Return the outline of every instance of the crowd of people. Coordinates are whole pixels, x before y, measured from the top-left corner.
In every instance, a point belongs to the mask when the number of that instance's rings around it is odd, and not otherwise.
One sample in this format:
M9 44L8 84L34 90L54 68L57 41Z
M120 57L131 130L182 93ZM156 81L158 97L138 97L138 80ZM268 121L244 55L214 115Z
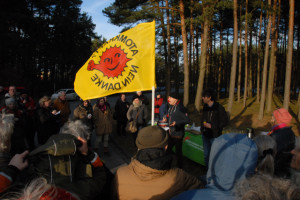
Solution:
M229 124L229 119L223 106L215 100L213 89L204 90L202 99L204 104L201 122L205 162L207 169L205 178L195 177L182 169L183 165L182 145L185 132L185 125L190 123L187 109L183 106L177 93L171 93L166 100L158 93L155 99L155 117L161 124L167 124L167 128L148 125L148 110L149 100L139 90L129 102L125 94L121 94L113 109L105 97L99 98L93 106L89 100L81 100L70 118L71 110L64 91L60 92L57 99L51 100L47 95L40 98L37 105L27 91L23 90L18 93L15 86L9 86L7 93L0 85L0 107L2 114L0 121L0 199L7 199L141 199L174 200L197 199L267 199L284 199L293 200L300 199L300 138L296 137L290 126L292 117L286 109L282 108L274 110L271 121L274 125L268 135L258 135L250 139L247 134L234 133L222 134L222 129ZM113 118L117 123L117 135L121 137L127 134L127 123L134 121L136 126L136 131L132 133L133 145L137 148L137 152L128 165L120 167L115 174L111 173L97 153L101 144L105 153L110 152L108 147L110 135L113 130ZM94 142L91 134L95 135Z

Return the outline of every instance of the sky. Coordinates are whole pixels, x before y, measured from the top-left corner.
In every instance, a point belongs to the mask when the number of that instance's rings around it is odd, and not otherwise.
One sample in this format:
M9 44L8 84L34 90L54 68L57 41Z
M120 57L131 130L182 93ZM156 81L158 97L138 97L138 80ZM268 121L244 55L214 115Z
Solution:
M88 15L92 17L92 22L96 25L95 30L96 34L98 35L102 35L104 38L109 39L119 34L119 33L122 29L122 28L109 23L109 18L105 17L102 12L102 10L110 5L115 1L113 0L83 0L83 2L81 6L81 10L82 12L86 12Z

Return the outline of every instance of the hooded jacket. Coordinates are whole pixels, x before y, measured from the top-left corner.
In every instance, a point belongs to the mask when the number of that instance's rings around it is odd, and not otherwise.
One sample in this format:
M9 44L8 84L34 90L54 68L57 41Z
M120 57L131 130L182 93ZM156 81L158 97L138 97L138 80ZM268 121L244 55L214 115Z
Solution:
M185 192L179 195L171 200L194 200L201 199L228 200L234 199L233 191L236 181L243 179L250 175L254 174L255 169L258 155L257 150L257 146L252 140L248 138L246 134L241 134L229 133L231 134L226 134L219 137L215 140L212 146L210 155L209 166L207 174L207 182L206 189L198 190L193 190Z
M159 170L151 168L141 163L137 160L133 159L129 165L119 168L116 174L116 191L118 195L118 199L123 200L138 200L142 199L157 200L165 200L169 199L178 194L186 190L200 188L202 184L198 179L178 168L175 168L167 170Z

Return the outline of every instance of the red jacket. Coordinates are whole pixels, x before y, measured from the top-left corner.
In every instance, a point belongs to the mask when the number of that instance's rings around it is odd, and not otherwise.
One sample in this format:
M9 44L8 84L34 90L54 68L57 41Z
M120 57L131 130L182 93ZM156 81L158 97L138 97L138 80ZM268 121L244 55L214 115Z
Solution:
M157 98L155 98L155 106L154 104L155 108L155 111L153 111L157 114L159 114L159 109L160 107L163 103L163 98L161 98L157 100Z

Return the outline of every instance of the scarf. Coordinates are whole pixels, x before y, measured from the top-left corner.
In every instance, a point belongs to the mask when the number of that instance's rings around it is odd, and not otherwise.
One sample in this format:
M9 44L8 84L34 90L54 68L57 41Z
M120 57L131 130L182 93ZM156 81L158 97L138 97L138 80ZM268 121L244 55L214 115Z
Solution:
M107 109L105 104L101 105L98 105L99 109L103 112L107 110L105 109Z
M172 158L172 156L168 154L163 150L165 149L157 148L148 148L150 149L145 149L139 150L136 156L136 159L143 164L153 169L162 170L167 170L171 168Z
M281 124L276 125L272 127L272 130L267 134L270 135L274 132L282 128L287 127L288 127L285 123L281 123Z

